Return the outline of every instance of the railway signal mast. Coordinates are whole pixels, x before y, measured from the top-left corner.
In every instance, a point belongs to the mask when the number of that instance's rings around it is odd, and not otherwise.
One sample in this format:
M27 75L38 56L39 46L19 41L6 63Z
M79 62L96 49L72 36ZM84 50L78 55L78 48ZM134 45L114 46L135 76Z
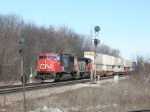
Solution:
M19 52L21 59L21 78L20 79L23 85L23 89L24 103L24 112L26 112L26 106L25 93L25 84L27 80L26 76L23 74L23 45L24 39L23 38L19 38L18 42L20 47Z
M94 43L95 47L94 54L94 72L95 70L94 76L95 82L96 80L96 61L95 61L97 56L97 52L96 51L97 47L100 43L100 40L98 39L97 38L99 34L100 28L99 26L95 26L94 28L95 32L95 36ZM98 77L98 83L99 81L99 75Z

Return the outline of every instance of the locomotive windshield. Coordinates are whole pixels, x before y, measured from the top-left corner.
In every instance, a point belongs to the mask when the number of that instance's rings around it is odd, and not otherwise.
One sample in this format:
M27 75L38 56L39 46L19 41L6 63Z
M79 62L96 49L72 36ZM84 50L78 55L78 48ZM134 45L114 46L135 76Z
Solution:
M45 58L46 58L46 56L39 56L39 60Z
M49 59L53 59L56 60L56 56L48 56Z
M45 58L56 60L58 58L55 56L39 56L39 60L42 59L47 59Z

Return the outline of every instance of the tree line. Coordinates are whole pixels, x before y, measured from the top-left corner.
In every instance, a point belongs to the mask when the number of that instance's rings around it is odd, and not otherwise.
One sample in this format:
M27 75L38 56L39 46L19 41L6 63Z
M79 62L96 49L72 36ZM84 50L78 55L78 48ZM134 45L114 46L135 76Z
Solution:
M25 22L21 16L14 14L10 14L4 15L0 14L0 80L17 80L20 73L20 63L19 46L18 39L20 38L24 38L23 49L24 72L27 75L31 74L30 73L30 68L34 69L33 70L34 76L36 73L36 66L37 54L41 52L51 52L66 53L81 56L83 56L85 50L86 51L90 51L90 36L77 33L70 28L64 25L57 27L50 25L48 27L40 26L37 25L33 22ZM105 54L106 54L119 57L121 52L117 49L113 49L108 46L104 44L103 44L98 47L98 52Z

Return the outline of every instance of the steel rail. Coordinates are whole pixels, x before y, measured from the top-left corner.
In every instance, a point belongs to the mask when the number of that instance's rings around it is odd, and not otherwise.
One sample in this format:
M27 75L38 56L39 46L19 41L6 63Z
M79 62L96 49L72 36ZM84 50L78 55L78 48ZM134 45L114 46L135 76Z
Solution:
M0 89L12 88L17 87L21 87L23 85L21 84L17 85L10 85L4 86L0 86ZM26 84L26 86L35 85L40 84L38 83L29 83L31 84Z
M74 84L88 82L89 80L90 79L86 79L82 80L78 80L72 81L60 82L54 83L42 84L31 86L26 86L25 89L26 91L29 90L42 89L51 87L55 87L69 85L73 85ZM10 88L9 90L9 88L1 90L0 89L0 94L6 94L10 93L19 92L23 90L23 87L17 87L13 88Z

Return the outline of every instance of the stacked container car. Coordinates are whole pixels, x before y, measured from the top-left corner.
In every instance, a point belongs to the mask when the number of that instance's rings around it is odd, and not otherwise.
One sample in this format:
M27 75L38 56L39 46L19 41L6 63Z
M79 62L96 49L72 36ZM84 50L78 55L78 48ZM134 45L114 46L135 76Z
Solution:
M124 69L125 73L129 72L129 71L132 66L132 65L131 61L127 60L124 60Z
M105 65L106 65L105 55L102 55L102 54L94 54L94 52L84 52L84 57L89 58L92 60L92 63L91 64L92 64L92 68L96 68L96 72L97 72L97 74L104 75L106 70L106 66ZM96 55L97 58L95 60L94 55ZM93 69L94 70L94 69ZM93 72L94 72L94 71Z
M118 58L118 70L119 74L123 74L124 72L124 59L122 58Z
M113 56L112 57L112 61L113 71L116 75L117 74L119 73L118 62L118 58Z
M92 61L92 66L95 72L95 68L96 70L97 75L102 75L100 76L107 75L113 75L114 73L114 67L116 63L115 61L114 63L115 59L113 56L105 55L98 53L95 54L94 52L84 52L84 57L90 58ZM95 55L95 59L94 57Z
M107 75L121 74L125 74L123 73L128 72L127 69L129 70L130 66L131 67L130 63L132 63L128 60L124 60L123 58L119 58L112 56L102 54L98 53L95 54L94 52L84 52L84 57L90 58L93 61L92 65L95 72L95 68L96 70L97 75L102 75L100 76ZM94 57L95 55L95 59Z

